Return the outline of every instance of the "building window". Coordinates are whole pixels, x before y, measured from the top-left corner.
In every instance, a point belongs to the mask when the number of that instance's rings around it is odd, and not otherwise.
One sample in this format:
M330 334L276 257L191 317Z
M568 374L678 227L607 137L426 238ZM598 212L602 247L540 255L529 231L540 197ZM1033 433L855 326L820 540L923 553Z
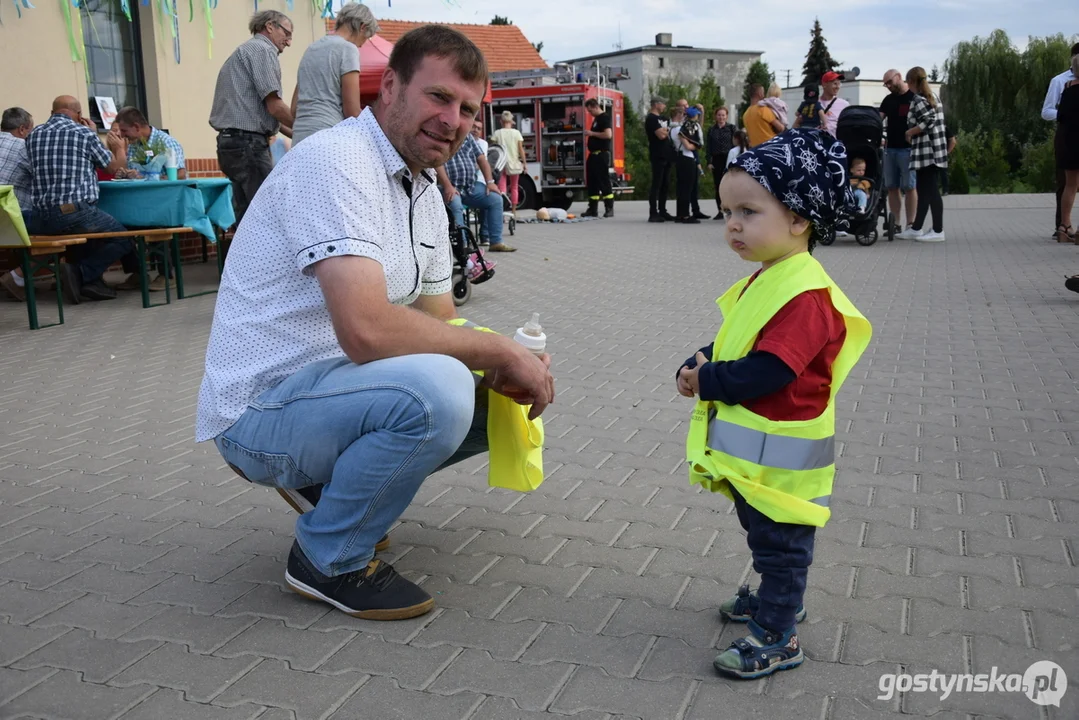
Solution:
M117 107L134 106L146 112L145 90L139 33L139 2L130 2L131 21L127 20L118 3L107 0L83 0L81 7L84 42L88 75L89 116L102 128L101 118L93 98L97 96L113 97Z
M714 70L715 68L715 60L710 58L711 59L708 59L707 65L709 70Z
M659 57L658 60L658 65L660 69L666 68L665 67L665 60L663 57Z

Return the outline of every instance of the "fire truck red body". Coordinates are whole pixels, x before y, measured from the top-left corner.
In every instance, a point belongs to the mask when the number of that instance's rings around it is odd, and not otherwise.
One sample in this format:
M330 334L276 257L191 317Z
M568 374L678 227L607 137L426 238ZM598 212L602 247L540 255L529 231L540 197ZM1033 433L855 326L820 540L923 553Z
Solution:
M498 72L492 74L491 100L487 110L486 129L488 133L501 127L501 113L508 110L514 114L517 128L523 135L526 154L526 170L519 182L519 207L538 209L543 206L568 209L572 202L584 198L586 187L585 161L587 156L587 139L583 131L590 128L593 120L583 104L594 97L611 116L613 131L611 177L615 194L632 193L625 172L624 134L625 117L622 92L608 86L610 76L595 66L579 69L564 64L551 69Z

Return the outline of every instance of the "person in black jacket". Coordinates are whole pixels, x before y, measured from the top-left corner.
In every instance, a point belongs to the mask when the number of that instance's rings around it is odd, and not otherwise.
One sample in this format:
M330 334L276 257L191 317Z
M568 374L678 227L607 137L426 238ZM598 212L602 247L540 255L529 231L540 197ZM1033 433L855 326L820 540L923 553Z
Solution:
M716 109L714 115L714 124L709 130L707 140L707 150L709 158L708 168L712 173L715 186L715 198L717 205L717 214L714 219L719 221L723 217L719 187L723 176L726 171L726 164L727 156L733 145L733 136L737 129L734 125L728 122L728 110L721 106Z
M662 116L666 109L666 99L655 94L651 99L651 109L645 120L645 131L648 142L651 167L651 184L649 196L649 222L662 222L676 219L666 211L666 206L668 194L671 168L674 157L674 149L669 139L669 121Z

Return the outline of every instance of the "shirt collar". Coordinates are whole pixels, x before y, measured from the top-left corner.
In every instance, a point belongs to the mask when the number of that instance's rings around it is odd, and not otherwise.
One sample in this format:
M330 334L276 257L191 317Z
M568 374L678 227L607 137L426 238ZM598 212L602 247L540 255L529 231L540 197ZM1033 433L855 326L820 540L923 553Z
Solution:
M258 33L251 38L254 40L259 40L267 44L273 48L276 53L281 54L277 47L268 37L261 33Z
M412 174L407 165L396 149L385 134L369 106L363 110L359 119L364 129L375 135L376 145L383 165L388 175L398 180L406 177L412 180ZM435 178L433 171L429 169L423 169L420 174L427 184L434 184Z

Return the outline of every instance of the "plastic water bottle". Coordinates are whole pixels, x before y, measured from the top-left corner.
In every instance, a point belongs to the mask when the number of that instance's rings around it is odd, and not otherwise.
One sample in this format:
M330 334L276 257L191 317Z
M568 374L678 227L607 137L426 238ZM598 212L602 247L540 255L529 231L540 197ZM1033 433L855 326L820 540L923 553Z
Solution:
M522 327L518 328L514 337L514 340L525 347L535 355L539 356L545 352L546 340L546 336L539 322L539 313L533 313L531 320Z

